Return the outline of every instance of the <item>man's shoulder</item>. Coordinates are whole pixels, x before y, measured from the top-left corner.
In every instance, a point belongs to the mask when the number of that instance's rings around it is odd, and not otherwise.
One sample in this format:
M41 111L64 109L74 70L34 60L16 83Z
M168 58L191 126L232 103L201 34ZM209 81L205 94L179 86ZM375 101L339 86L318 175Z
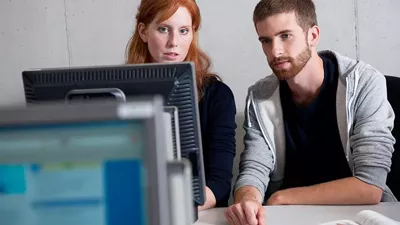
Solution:
M344 77L348 77L353 80L356 81L358 87L362 87L369 86L367 87L380 86L386 86L386 82L385 77L377 68L370 64L364 61L360 60L356 60L356 62L352 67L348 69L347 73L342 73L342 76L345 75ZM361 90L367 90L370 88L356 88L360 91Z
M267 98L272 95L272 93L276 90L279 85L279 81L275 75L273 74L271 74L259 80L248 88L248 96L251 92L252 93L253 97L260 98Z
M383 76L381 72L379 72L376 68L364 61L351 58L351 57L344 55L332 50L323 50L318 52L320 56L329 59L335 59L339 67L339 72L342 77L349 77L352 79L356 79L355 76L359 76L359 78L367 81L374 78Z
M384 76L378 69L371 65L367 63L361 61L362 65L363 65L361 69L360 70L360 80L364 80L364 82L370 82L377 79L379 80L384 79Z
M350 90L357 90L358 94L361 91L369 91L369 89L378 86L386 85L385 76L377 69L373 66L367 62L358 59L354 59L350 57L331 50L322 50L317 53L321 56L333 60L333 59L337 62L339 74L339 81L346 86L350 84Z

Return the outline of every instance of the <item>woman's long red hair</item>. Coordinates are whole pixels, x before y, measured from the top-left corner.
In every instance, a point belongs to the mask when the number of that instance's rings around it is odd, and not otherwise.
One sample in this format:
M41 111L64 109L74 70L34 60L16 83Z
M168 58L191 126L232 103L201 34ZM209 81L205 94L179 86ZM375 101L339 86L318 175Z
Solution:
M203 88L207 83L211 77L220 78L216 75L209 72L211 64L211 60L198 46L198 32L201 22L201 17L199 8L195 1L196 0L142 0L138 8L138 11L136 15L136 26L133 34L127 46L126 63L129 64L142 64L151 62L151 57L147 45L140 37L138 31L138 26L140 22L146 25L150 24L160 12L161 16L158 22L164 21L171 17L176 12L179 7L186 7L192 16L193 32L193 40L191 44L187 55L184 61L191 61L195 63L196 79L198 92L201 98L203 92Z

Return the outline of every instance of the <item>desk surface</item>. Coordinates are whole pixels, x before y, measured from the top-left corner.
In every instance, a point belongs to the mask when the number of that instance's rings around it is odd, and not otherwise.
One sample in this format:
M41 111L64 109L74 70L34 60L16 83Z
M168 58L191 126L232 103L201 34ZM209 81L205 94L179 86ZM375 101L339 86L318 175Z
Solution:
M366 206L266 206L267 214L267 225L315 225L326 222L337 220L349 219L353 220L358 212L366 209L375 211L395 220L400 221L400 203L382 203L378 205ZM199 212L199 220L193 225L227 225L224 215L225 208L217 208Z

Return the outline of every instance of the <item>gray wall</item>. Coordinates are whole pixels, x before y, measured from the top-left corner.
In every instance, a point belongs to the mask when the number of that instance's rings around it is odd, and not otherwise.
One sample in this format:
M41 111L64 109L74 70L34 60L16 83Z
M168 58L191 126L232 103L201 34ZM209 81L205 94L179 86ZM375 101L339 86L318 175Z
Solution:
M30 68L68 66L116 64L123 63L125 48L134 26L134 17L139 0L3 0L0 3L0 105L20 104L24 102L21 75L22 70ZM385 74L400 76L400 62L397 55L400 51L400 43L397 39L400 34L400 27L395 22L400 20L400 0L316 0L317 10L321 32L321 41L318 49L332 49L350 57L366 61ZM197 0L203 16L203 23L200 33L200 44L213 60L214 69L232 89L235 95L238 111L237 152L238 156L243 148L242 141L243 133L242 129L244 104L247 88L256 81L270 72L252 24L252 11L258 0Z

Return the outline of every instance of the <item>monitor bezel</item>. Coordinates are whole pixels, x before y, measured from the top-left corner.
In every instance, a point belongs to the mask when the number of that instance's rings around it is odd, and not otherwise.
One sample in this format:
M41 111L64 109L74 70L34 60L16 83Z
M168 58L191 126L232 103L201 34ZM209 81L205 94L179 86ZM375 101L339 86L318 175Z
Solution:
M145 135L146 147L144 158L144 162L146 166L148 186L146 209L148 222L155 225L162 224L169 224L168 197L168 185L166 168L167 162L165 152L163 148L165 145L165 138L163 134L163 121L162 114L163 108L162 98L158 96L150 98L139 98L126 103L104 102L92 102L84 104L62 104L57 102L25 108L19 107L0 108L0 128L16 128L31 127L35 125L40 125L65 124L72 123L129 120L133 121L138 120L144 123L147 134ZM0 150L0 163L4 164L13 163L32 163L32 159L19 155L12 160L3 157ZM105 152L103 158L100 152L95 157L99 160L110 159ZM65 156L55 154L55 158L58 158L60 162L66 160ZM85 158L83 153L81 153L81 159ZM122 155L117 158L124 158ZM139 103L141 107L136 107ZM124 157L129 158L129 154ZM20 160L15 159L20 158Z

